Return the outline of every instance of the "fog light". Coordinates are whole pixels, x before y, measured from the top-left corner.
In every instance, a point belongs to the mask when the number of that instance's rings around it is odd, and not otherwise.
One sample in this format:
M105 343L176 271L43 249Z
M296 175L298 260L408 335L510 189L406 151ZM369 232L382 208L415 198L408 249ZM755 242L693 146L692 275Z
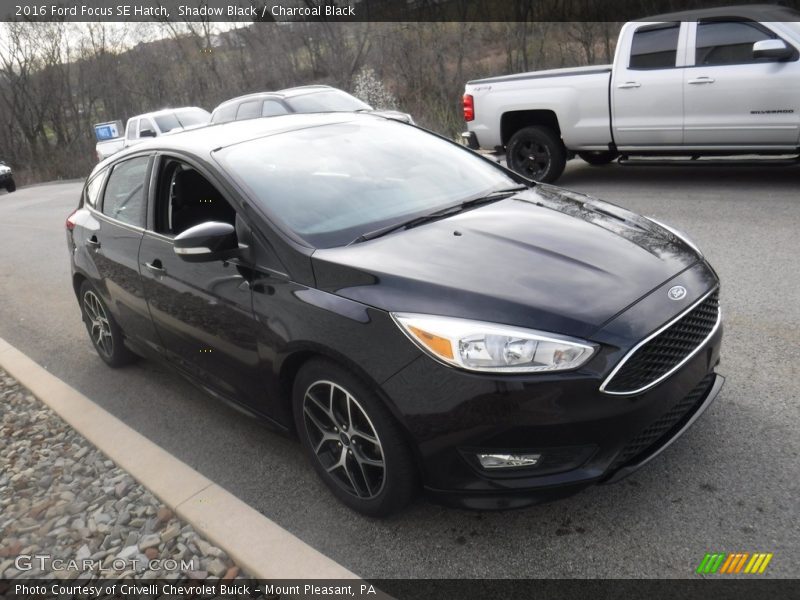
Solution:
M477 454L478 459L482 467L486 469L514 468L525 467L532 467L537 465L541 458L541 454Z

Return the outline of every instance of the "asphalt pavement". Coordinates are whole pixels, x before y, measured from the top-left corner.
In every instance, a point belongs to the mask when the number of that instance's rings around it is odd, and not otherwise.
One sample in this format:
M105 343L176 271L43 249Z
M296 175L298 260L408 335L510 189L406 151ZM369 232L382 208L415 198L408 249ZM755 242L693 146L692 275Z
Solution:
M392 519L377 521L358 516L334 500L301 455L299 445L209 397L164 366L146 360L122 370L111 370L97 357L83 328L71 284L63 221L79 200L80 182L34 185L0 197L0 336L129 425L322 552L361 576L373 578L564 577L691 577L706 552L774 552L765 576L796 577L800 546L800 263L800 167L592 167L573 160L558 185L589 193L674 225L688 233L702 247L721 277L725 335L720 371L728 379L720 397L687 434L642 470L618 484L592 488L568 499L518 511L480 513L441 507L423 499Z

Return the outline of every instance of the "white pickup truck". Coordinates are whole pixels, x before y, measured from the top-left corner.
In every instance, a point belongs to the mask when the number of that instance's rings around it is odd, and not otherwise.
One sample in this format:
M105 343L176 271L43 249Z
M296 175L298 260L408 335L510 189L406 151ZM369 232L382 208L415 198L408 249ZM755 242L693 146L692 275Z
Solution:
M505 152L509 167L533 179L550 182L561 176L567 159L576 154L591 164L606 164L620 157L621 162L633 157L715 157L745 155L798 155L800 144L800 13L779 6L743 6L690 11L662 15L624 24L619 37L613 65L533 72L471 81L466 85L463 108L468 130L462 137L471 148Z
M138 143L149 137L155 137L170 133L174 133L207 125L210 121L211 114L202 108L194 107L184 107L173 109L167 109L135 116L128 119L124 136L117 137L101 141L96 144L96 155L99 162L124 148ZM105 131L110 123L103 123L95 126L96 134L98 129Z

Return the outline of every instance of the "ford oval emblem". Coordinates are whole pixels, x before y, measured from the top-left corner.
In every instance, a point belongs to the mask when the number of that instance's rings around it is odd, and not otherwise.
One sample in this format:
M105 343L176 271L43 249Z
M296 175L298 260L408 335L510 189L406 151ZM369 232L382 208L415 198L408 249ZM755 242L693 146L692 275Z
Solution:
M687 290L682 286L674 286L668 290L668 296L671 300L675 300L675 301L683 299L687 295Z

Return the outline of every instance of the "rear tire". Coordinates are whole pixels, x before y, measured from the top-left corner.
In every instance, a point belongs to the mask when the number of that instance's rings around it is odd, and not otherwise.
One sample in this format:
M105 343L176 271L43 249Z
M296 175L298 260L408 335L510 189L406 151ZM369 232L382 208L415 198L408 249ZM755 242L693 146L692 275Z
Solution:
M578 153L579 157L590 165L599 166L608 164L615 160L620 155L616 152L608 151L592 151L590 152L584 152Z
M355 375L329 360L315 359L305 364L298 373L293 386L293 409L297 432L304 450L317 473L335 496L351 509L370 517L382 517L398 511L408 504L417 493L417 472L412 453L398 426L382 401L371 387Z
M124 335L121 329L114 319L100 295L89 281L84 281L80 287L79 300L83 320L95 349L102 360L114 368L120 367L136 361L138 357L124 345Z
M524 176L534 180L548 183L557 180L563 172L566 164L567 153L564 145L558 134L548 127L530 126L519 130L512 136L507 145L507 158L509 167Z

